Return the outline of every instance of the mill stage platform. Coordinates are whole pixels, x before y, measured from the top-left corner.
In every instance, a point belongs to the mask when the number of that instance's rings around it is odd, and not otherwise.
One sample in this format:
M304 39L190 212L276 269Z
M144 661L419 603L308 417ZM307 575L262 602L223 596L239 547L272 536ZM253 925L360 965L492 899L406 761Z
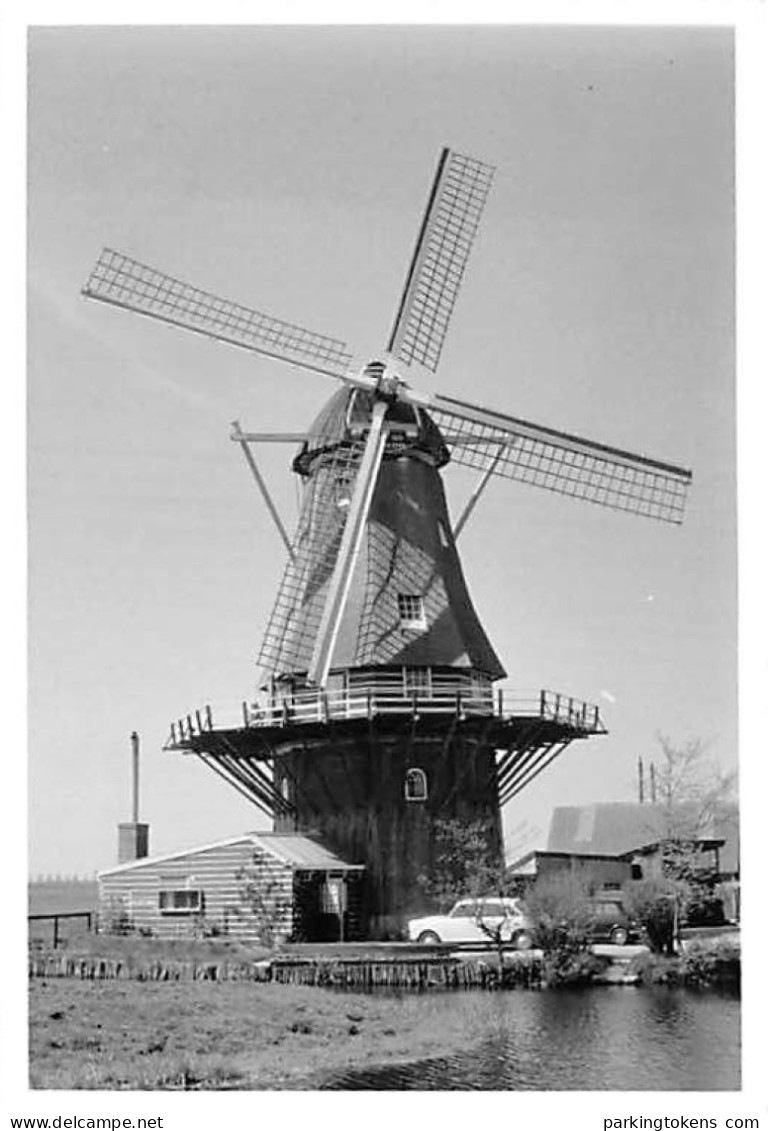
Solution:
M272 697L266 702L241 702L239 708L215 709L210 704L172 722L164 749L201 752L212 733L226 734L253 757L263 743L265 759L271 757L271 739L284 740L286 730L301 727L311 733L330 724L391 723L395 729L401 721L432 723L437 729L455 722L486 725L491 720L494 730L507 732L536 723L544 734L574 738L607 734L597 706L547 689L531 695L508 689L484 690L480 693L437 686L413 692L405 691L393 682L389 685L377 681L338 691L303 690L281 698Z
M173 722L165 749L193 753L272 816L291 807L275 788L268 772L284 754L302 749L305 753L328 743L371 742L435 744L442 749L460 742L467 749L483 748L491 754L490 774L495 778L498 802L504 804L521 791L573 741L608 733L596 705L548 690L526 695L516 690L482 688L479 694L434 684L417 692L404 691L402 685L374 681L340 691L301 690L283 698L257 703L241 702L239 709L215 709L210 704Z

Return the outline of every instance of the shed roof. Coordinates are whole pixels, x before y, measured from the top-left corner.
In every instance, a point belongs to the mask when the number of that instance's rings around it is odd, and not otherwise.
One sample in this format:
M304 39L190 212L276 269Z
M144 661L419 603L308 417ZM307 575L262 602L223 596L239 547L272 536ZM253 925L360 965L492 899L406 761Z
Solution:
M318 841L300 834L267 832L250 834L252 841L288 864L300 870L354 870L363 869L363 865L347 863L330 851Z
M665 838L668 832L669 816L664 806L629 802L607 802L581 806L559 806L553 810L547 845L548 851L611 856L619 856L654 845ZM694 839L702 841L719 841L723 835L713 828L697 830ZM680 811L685 818L685 807L681 806Z
M521 877L536 876L538 859L541 855L540 850L531 850L507 866L506 872L510 878Z
M510 878L532 876L537 876L539 864L545 860L586 861L622 861L625 854L611 854L591 852L559 851L535 849L530 851L507 866L507 874Z
M312 838L292 833L248 832L215 842L198 845L170 853L138 859L99 872L99 877L111 876L195 855L220 848L246 843L263 850L296 870L321 871L360 871L364 869L364 865L347 863Z

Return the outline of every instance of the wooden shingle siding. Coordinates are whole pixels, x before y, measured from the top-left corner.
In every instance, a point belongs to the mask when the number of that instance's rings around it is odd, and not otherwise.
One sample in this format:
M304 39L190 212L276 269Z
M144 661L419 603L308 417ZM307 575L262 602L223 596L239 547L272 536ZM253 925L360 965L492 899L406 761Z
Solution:
M99 878L99 915L101 929L109 931L121 927L165 939L184 938L219 933L246 941L259 941L261 930L259 919L243 899L249 871L280 894L281 915L275 926L279 933L289 936L292 931L292 903L293 873L290 867L272 855L256 848L248 837L241 840L166 858L133 864L128 868L102 874ZM199 890L202 894L202 907L199 913L161 912L158 896L162 890Z

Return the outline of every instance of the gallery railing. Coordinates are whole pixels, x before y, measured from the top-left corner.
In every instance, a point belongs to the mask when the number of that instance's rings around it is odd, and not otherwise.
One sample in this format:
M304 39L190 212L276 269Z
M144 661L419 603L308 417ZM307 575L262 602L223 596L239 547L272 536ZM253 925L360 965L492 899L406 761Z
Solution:
M276 728L359 719L372 719L387 715L415 716L446 715L464 719L472 717L495 717L503 720L537 718L562 724L585 734L601 733L605 730L597 706L548 690L527 694L507 689L458 689L454 686L434 684L430 687L411 691L393 681L391 686L378 680L373 684L362 684L335 691L303 690L270 701L242 702L239 710L207 706L172 722L167 748L182 746L190 739L207 731L252 728Z

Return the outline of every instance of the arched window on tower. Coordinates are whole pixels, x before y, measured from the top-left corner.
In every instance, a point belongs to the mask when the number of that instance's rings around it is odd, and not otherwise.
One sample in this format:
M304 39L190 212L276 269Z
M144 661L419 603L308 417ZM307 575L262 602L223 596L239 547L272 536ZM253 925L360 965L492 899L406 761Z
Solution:
M419 768L412 767L407 770L405 777L405 799L408 801L422 802L427 800L428 793L427 784L427 778L425 772Z

